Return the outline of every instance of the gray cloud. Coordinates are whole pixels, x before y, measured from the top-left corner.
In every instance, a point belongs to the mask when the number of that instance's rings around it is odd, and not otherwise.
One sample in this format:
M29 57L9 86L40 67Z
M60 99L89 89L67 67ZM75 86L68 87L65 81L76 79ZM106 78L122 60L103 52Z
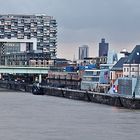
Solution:
M45 13L53 16L57 19L58 25L58 43L61 47L61 43L66 45L62 47L67 48L66 44L70 45L76 43L80 45L84 43L90 44L94 42L97 48L98 43L102 37L107 38L108 42L111 42L112 46L117 46L117 48L121 48L123 43L125 48L130 47L129 43L130 44L140 43L140 33L139 29L140 21L140 1L136 0L132 1L133 0L8 0L6 1L0 0L1 5L0 14L9 13L16 13L20 14L24 13L28 14L41 13Z

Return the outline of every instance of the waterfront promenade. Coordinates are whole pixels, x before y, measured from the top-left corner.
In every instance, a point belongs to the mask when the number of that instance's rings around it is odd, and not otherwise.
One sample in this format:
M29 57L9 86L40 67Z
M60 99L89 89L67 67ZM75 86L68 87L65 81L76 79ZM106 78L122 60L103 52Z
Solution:
M18 140L16 139L25 140L94 140L92 139L99 140L110 140L108 139L117 140L138 140L140 136L139 130L140 128L140 124L139 120L140 116L140 110L132 110L122 109L105 105L85 102L81 101L67 99L50 96L36 96L29 93L23 92L18 92L0 89L0 112L1 110L0 117L0 139L7 140Z

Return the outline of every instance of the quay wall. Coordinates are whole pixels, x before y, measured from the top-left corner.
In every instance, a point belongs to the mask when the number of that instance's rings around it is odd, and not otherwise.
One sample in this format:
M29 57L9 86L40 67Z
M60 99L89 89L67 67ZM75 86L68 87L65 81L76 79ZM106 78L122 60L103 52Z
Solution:
M59 88L53 87L42 86L41 89L41 90L43 93L43 95L47 95L61 97L69 99L71 99L85 101L97 103L104 104L112 106L121 107L131 109L140 109L140 99L135 98L135 99L131 97L127 97L121 96L117 94L111 95L113 94L100 93L87 91L77 90L63 88Z
M63 97L64 98L78 100L91 102L103 104L119 107L121 107L131 109L140 109L140 99L136 98L128 97L124 97L119 95L115 95L103 93L92 92L88 91L75 90L63 88L51 87L45 86L41 86L39 87L40 91L39 95L47 95L59 97ZM33 85L29 85L24 83L16 83L0 82L0 87L2 88L6 88L10 90L15 90L17 91L30 92L31 94Z

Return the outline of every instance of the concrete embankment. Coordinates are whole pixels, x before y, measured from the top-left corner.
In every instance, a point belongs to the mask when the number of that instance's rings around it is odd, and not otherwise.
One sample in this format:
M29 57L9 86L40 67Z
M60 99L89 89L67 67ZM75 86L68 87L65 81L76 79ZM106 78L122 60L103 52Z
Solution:
M103 93L90 92L78 90L74 90L62 88L47 87L43 86L45 87L41 87L42 89L43 94L45 95L49 95L54 96L67 98L72 99L86 101L97 103L111 105L111 106L122 107L132 109L140 109L140 99L133 98L120 96L118 95L114 95L116 94L112 95Z
M120 96L121 95L114 95L102 93L91 92L87 91L75 90L63 88L59 88L44 86L40 86L39 88L39 92L36 94L47 95L61 97L70 99L86 101L91 102L103 104L105 104L118 107L122 107L132 109L140 109L140 99L136 98ZM10 83L0 82L0 87L2 88L13 89L11 90L21 91L32 92L32 85L30 85L23 83Z

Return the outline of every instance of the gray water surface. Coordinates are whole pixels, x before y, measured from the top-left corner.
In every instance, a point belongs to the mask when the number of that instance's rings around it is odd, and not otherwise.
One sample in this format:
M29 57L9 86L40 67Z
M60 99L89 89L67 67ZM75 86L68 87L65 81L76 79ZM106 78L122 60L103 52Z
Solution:
M8 91L0 90L0 140L119 140L140 140L140 110L133 110L121 109L105 105L98 104L79 101L66 99L62 98L47 96L36 96L29 93L19 92L12 92Z

